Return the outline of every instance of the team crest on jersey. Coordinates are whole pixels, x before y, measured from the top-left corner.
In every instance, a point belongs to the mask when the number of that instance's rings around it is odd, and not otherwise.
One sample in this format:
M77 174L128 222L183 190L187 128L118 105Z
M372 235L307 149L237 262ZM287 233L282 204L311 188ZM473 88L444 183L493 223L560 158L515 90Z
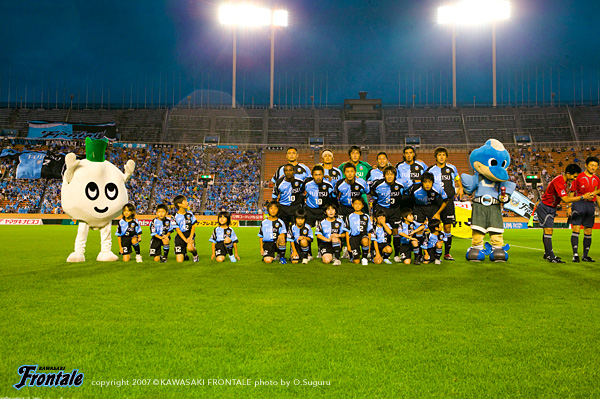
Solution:
M135 227L135 223L134 222L130 222L129 226L132 228Z

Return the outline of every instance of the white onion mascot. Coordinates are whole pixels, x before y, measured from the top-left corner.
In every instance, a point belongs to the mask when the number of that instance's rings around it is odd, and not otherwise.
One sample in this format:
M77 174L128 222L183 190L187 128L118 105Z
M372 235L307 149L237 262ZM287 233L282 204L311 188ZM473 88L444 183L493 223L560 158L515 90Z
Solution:
M125 173L121 172L116 166L105 160L105 153L108 143L108 139L96 140L86 138L86 159L77 160L75 153L68 153L65 158L65 168L61 193L62 209L72 218L79 221L78 231L75 243L75 250L67 257L67 262L85 262L84 254L88 235L90 229L95 230L100 229L101 241L101 251L95 260L99 261L115 261L119 259L111 250L111 224L113 219L121 214L123 206L129 201L125 183L131 176L135 167L134 161L129 160L125 166Z

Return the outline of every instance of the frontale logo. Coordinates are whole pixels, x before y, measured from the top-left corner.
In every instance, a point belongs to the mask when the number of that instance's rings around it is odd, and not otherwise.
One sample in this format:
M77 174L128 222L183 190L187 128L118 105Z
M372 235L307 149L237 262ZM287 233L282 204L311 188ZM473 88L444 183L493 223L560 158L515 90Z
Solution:
M18 368L18 373L21 377L19 383L13 386L18 390L25 386L48 387L78 387L82 385L84 377L84 373L79 373L77 369L72 370L70 373L64 373L64 367L43 367L39 370L59 370L58 372L46 373L38 373L38 365L23 365Z

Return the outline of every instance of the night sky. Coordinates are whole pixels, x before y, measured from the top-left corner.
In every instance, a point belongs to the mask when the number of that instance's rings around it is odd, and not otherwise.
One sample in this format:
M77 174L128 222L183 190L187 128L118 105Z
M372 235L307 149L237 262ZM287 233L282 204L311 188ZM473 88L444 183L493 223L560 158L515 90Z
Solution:
M43 87L45 103L62 105L71 93L76 101L103 103L155 103L167 101L188 105L188 96L199 105L230 104L232 65L232 34L230 29L219 24L217 16L219 2L197 0L193 1L94 1L64 0L46 1L12 1L0 2L0 36L3 44L0 53L0 104L39 101ZM436 105L451 103L451 27L436 24L437 7L446 3L438 0L354 1L289 1L259 3L267 7L288 9L290 16L289 27L277 29L275 44L275 103L283 105L310 105L313 92L315 105L340 104L346 98L357 98L360 90L368 91L368 98L381 98L385 104L412 103L413 89L417 105ZM538 105L550 104L552 91L562 103L598 103L600 68L600 3L596 0L528 0L512 2L512 18L497 27L498 103L533 105L537 96ZM490 26L457 28L457 72L458 102L464 104L489 104L492 100L492 35ZM237 102L246 106L269 103L270 28L239 29L237 44Z

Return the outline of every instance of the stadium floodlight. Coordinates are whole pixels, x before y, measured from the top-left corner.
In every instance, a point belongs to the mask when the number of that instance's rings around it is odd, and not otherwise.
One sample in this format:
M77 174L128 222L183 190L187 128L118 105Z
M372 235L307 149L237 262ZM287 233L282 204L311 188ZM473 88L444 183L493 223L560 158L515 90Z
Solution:
M438 24L452 24L452 38L453 98L453 107L456 107L456 64L455 25L478 25L492 23L493 55L493 106L497 107L496 94L496 22L509 19L511 11L511 7L509 2L505 0L463 0L452 5L442 6L438 8Z
M271 10L267 8L258 7L247 4L225 4L220 7L219 12L219 20L221 24L233 27L233 71L232 94L232 108L235 108L236 88L236 29L238 26L249 27L254 27L271 26L271 54L270 99L270 108L273 108L274 82L274 43L275 27L286 27L288 24L288 12L284 10Z

